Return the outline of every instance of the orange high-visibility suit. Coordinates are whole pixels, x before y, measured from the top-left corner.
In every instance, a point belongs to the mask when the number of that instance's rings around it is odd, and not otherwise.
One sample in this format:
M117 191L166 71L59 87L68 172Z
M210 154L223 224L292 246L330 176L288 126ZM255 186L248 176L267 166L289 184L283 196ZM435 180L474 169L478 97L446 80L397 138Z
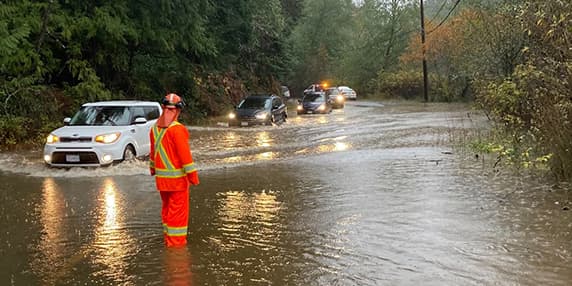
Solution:
M168 247L186 245L187 241L187 233L189 213L189 185L199 185L199 180L196 168L195 168L189 144L189 132L185 126L174 120L167 128L161 128L155 125L150 132L151 147L150 158L150 173L155 176L157 189L159 190L162 200L162 219L165 242Z

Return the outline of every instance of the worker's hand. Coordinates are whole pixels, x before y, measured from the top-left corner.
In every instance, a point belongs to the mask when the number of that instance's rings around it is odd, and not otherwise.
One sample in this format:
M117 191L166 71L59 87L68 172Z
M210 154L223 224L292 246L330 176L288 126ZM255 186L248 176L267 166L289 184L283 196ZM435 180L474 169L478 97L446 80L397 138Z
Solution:
M187 178L190 184L195 186L199 184L199 180L197 172L196 171L188 174L187 173Z

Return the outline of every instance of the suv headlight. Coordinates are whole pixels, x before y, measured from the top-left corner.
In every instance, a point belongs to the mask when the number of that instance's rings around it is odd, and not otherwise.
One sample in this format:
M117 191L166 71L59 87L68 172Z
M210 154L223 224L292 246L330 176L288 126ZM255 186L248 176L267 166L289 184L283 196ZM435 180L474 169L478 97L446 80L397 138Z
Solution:
M47 137L46 142L47 144L51 144L59 142L59 137L58 137L55 135L51 134Z
M267 118L268 114L268 112L261 112L257 114L254 116L258 119L263 120Z
M228 115L228 118L232 120L236 118L236 114L234 112L230 112Z
M319 106L318 109L318 110L322 111L326 109L326 108L325 104L323 104Z
M98 135L95 138L95 142L97 142L107 144L113 143L118 140L121 134L120 132L116 132L114 133L113 133Z

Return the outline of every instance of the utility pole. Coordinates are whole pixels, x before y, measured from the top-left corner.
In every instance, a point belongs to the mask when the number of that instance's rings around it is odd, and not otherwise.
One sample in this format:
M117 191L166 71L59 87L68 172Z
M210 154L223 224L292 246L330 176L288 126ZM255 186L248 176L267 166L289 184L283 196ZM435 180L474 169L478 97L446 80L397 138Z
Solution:
M427 70L426 55L425 36L425 32L424 15L423 0L420 0L420 4L421 26L421 31L422 51L422 55L423 73L424 95L424 101L428 103L428 85Z

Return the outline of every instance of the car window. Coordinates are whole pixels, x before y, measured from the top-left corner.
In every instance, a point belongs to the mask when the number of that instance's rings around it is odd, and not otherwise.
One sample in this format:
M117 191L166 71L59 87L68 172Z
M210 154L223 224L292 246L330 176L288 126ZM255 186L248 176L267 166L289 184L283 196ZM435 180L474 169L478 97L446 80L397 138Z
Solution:
M336 88L330 88L332 89L328 89L326 92L327 95L337 95L341 92Z
M269 98L261 97L248 97L242 101L238 106L239 109L252 109L269 108L271 103L271 101L269 101Z
M323 96L320 94L309 94L305 96L304 95L303 102L323 102L325 101Z
M273 101L273 108L277 108L281 106L282 104L281 100L279 98L275 98Z
M132 117L133 121L137 118L141 117L142 118L146 118L145 116L145 112L143 107L141 106L131 107L132 111Z
M69 125L88 125L111 126L129 125L130 123L131 113L128 107L124 106L83 106L72 118Z
M148 120L153 120L159 118L160 114L159 107L155 106L145 106L144 109L145 114L145 118Z

